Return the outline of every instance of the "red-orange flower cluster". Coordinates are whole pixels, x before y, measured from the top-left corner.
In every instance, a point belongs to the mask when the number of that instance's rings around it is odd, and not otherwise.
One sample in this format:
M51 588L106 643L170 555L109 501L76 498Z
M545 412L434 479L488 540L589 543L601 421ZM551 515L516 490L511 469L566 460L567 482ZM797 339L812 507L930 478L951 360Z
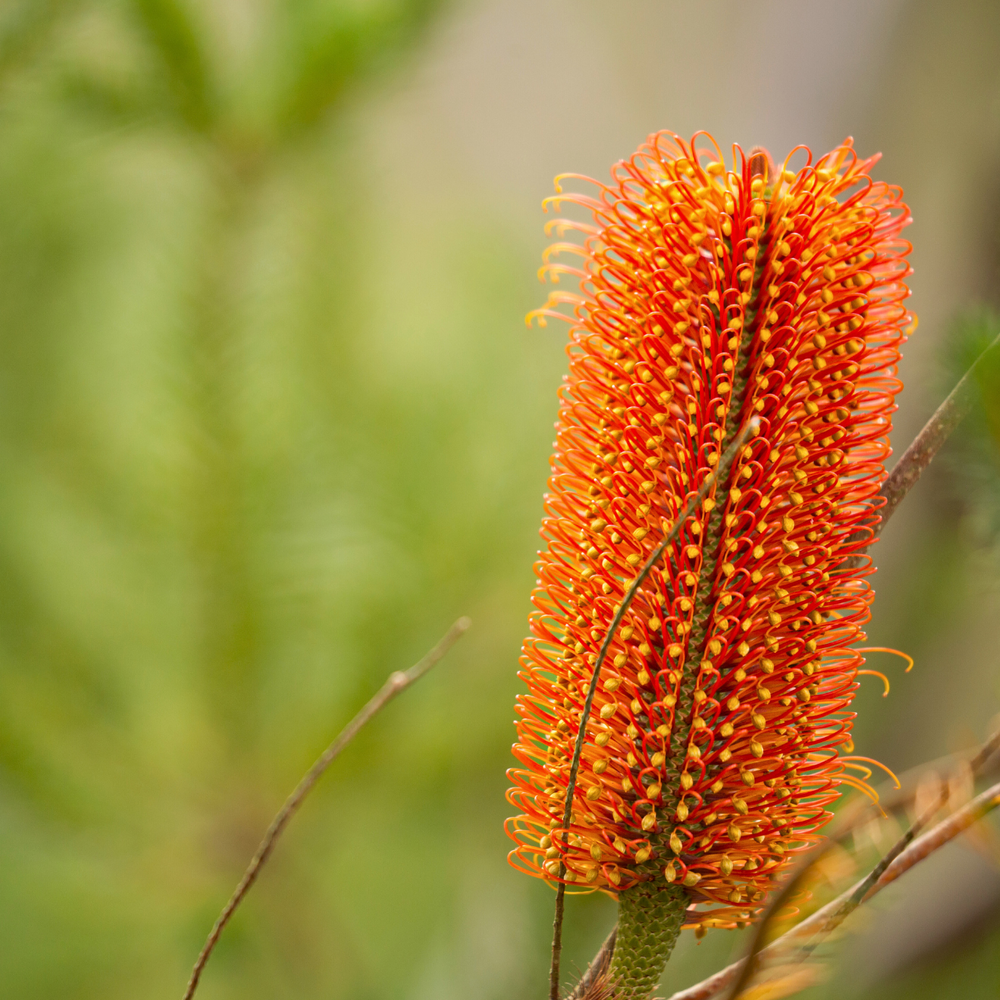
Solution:
M589 209L593 223L562 217L550 226L584 233L583 245L559 241L548 249L543 274L577 276L581 294L554 293L536 316L570 319L569 370L561 401L531 625L522 660L528 693L517 698L520 717L510 800L522 813L508 822L513 864L533 875L578 886L616 892L641 882L687 885L692 904L687 924L726 925L749 918L791 855L813 841L841 784L851 783L850 705L862 656L852 649L870 612L869 561L855 568L844 561L867 544L850 538L871 515L884 473L903 327L913 322L905 307L908 244L898 236L911 217L898 188L872 181L849 141L817 160L802 146L777 170L764 151L735 151L731 171L712 138L700 132L689 143L665 131L654 135L592 195L560 193L548 202ZM604 664L585 737L569 829L562 826L570 764L597 653L630 581L752 416L760 426L646 581L617 633ZM550 260L566 252L583 258L579 268Z

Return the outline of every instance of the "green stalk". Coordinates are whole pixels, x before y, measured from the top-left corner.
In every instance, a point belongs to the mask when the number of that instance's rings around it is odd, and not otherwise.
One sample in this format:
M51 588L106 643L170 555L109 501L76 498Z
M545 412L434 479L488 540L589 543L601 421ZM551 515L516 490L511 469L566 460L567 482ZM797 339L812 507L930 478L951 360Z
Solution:
M608 977L615 990L614 1000L647 1000L659 984L664 968L677 940L689 900L682 886L655 888L640 884L619 894L618 930Z

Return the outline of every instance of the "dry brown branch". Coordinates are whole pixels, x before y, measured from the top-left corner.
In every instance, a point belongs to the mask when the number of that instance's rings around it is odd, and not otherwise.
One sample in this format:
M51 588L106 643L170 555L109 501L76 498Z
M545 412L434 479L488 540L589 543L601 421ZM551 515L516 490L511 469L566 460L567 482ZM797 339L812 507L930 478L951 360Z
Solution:
M566 1000L584 1000L592 986L602 977L609 967L617 935L617 926L614 926L605 940L581 979Z
M897 508L952 432L970 411L974 403L974 381L976 373L988 355L1000 349L1000 335L979 356L927 422L889 474L878 495L886 501L879 511L877 522L856 532L849 541L861 540L871 531L869 545L876 540ZM863 551L845 561L848 566L858 565L865 556Z
M1000 803L1000 784L996 784L916 840L901 852L867 891L863 901L868 900L936 850L970 827ZM764 960L785 958L789 950L808 943L808 952L845 920L845 907L868 882L867 877L798 924L761 951L759 957ZM673 994L668 1000L711 1000L732 983L744 965L745 960L740 960L696 985Z
M853 831L861 817L871 808L862 813L857 813L849 822L840 824L840 829L807 854L781 888L758 923L748 953L740 963L739 972L727 993L727 1000L736 1000L748 985L759 966L758 960L764 949L764 943L772 923L822 857L843 838ZM942 786L939 800L923 813L880 861L869 875L857 886L838 912L839 923L862 902L867 893L890 864L894 861L946 803L948 795L948 785Z
M854 829L862 816L870 811L870 807L841 818L837 832L804 857L797 869L782 887L760 922L739 974L728 993L728 1000L735 1000L749 983L757 967L757 957L763 948L770 925L806 875L830 848ZM949 785L943 782L937 801L920 815L884 856L864 880L856 886L851 895L832 918L830 929L838 925L864 901L872 887L878 883L884 873L946 804L949 796ZM1000 744L1000 730L997 730L964 765L972 776L981 774ZM926 765L918 770L923 774L929 773L930 765ZM952 759L952 767L958 766L959 761ZM815 943L807 951L805 957L814 949Z
M889 813L910 807L917 793L921 780L936 773L949 773L960 767L968 768L972 774L978 777L988 777L1000 771L1000 759L995 755L1000 746L1000 730L978 749L951 753L925 762L897 775L900 786L896 788L887 783L877 789L878 805L884 812ZM858 813L871 813L872 804L859 796L839 812L838 819L842 822L852 821Z
M968 829L1000 803L1000 783L992 786L939 824L923 836L917 839L889 865L874 885L869 888L864 898L864 902L893 882L912 867L958 835Z
M1000 749L1000 730L997 730L983 745L969 761L968 766L974 775L981 775L992 769L988 767L994 754Z
M742 447L759 426L759 418L753 417L736 437L722 457L717 468L707 476L699 489L686 504L663 540L651 554L629 587L608 629L595 663L586 699L583 707L568 780L562 826L564 844L568 839L568 832L572 814L572 804L586 730L602 666L615 633L643 583L666 550L678 536L684 524L702 502L716 481L724 481L731 465ZM559 1000L559 985L565 893L565 885L561 880L557 887L549 984L549 1000ZM565 866L560 862L559 879L565 875Z
M280 834L299 808L305 798L330 764L373 717L401 692L418 680L432 668L471 625L470 618L462 617L456 621L440 641L416 664L404 672L394 671L381 688L354 717L310 768L287 799L271 823L238 885L217 919L195 964L182 1000L191 1000L198 986L203 969L223 930L255 881L271 853Z
M771 924L808 874L828 851L854 830L862 817L871 811L870 807L842 818L835 833L807 854L770 904L767 911L757 925L754 937L738 976L727 994L727 1000L735 1000L749 983L757 967L757 958L762 950ZM841 921L861 903L870 889L894 860L947 803L949 788L947 784L943 784L937 801L920 815L853 892L838 914ZM979 760L982 752L973 759Z
M887 500L882 512L882 524L890 517L951 433L970 411L974 403L974 379L977 371L989 354L1000 349L1000 334L978 357L908 448L887 479L880 493ZM881 528L875 528L875 537L879 534Z
M840 836L830 836L803 856L773 898L764 914L758 921L746 956L740 961L738 971L727 992L727 1000L736 1000L748 985L759 966L759 959L772 923L789 902L822 858L839 842ZM854 823L849 823L841 831L841 836L845 836L853 829Z

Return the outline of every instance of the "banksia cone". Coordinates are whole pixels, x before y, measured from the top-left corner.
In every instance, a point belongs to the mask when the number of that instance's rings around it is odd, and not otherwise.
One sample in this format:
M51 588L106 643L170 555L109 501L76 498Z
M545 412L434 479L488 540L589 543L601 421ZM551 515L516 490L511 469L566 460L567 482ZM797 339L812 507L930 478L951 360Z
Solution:
M549 226L583 234L583 243L557 242L548 249L543 275L579 278L580 294L556 292L535 316L570 320L569 368L561 399L529 640L524 645L517 745L509 799L522 813L508 822L514 866L555 883L606 890L625 900L672 900L678 926L732 926L751 919L791 855L813 842L841 785L863 784L851 774L850 707L863 657L852 649L870 612L869 559L848 559L865 548L884 471L902 331L914 321L905 308L908 244L898 236L911 217L899 190L867 176L877 157L859 161L849 141L816 161L802 146L777 170L766 152L735 149L731 171L713 140L702 132L689 143L665 131L654 135L592 195L560 192L548 203L585 209L593 221L561 217ZM731 443L755 415L760 424L640 589L610 647L587 725L568 831L562 824L570 764L598 651L629 583ZM807 162L795 172L788 165L797 153ZM562 261L567 253L583 259L576 267Z

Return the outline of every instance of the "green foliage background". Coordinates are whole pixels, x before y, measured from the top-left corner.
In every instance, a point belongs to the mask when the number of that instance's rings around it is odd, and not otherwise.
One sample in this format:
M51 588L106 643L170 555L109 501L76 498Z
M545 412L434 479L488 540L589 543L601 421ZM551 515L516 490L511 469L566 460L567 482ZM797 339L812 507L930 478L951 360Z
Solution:
M11 0L0 12L0 996L67 1000L178 997L203 938L273 813L304 769L389 671L412 664L460 613L473 616L474 630L438 669L368 729L318 788L212 959L200 995L220 998L524 998L542 995L550 919L550 892L506 868L503 821L517 649L522 638L562 353L561 332L526 331L520 319L542 294L532 281L540 241L463 187L451 198L380 188L388 173L369 158L374 147L405 163L407 142L364 138L371 103L412 81L416 62L454 12L430 0ZM920 655L982 577L983 545L972 568L952 512L984 520L997 469L956 496L940 482L911 554L888 565L890 594L872 635ZM952 747L953 727L929 740L910 731L928 700L906 695L859 734L871 748L909 764ZM568 938L570 970L584 962L613 917L607 899L575 901ZM672 968L692 980L726 960L734 938L716 934L696 951L686 942ZM982 460L956 459L958 468L990 469L986 431L967 444ZM977 703L972 731L999 706L996 684ZM867 691L860 709L881 709Z
M351 94L418 43L435 8L424 0L256 5L239 26L229 10L174 0L33 5L7 10L0 112L0 757L4 785L0 808L0 995L25 997L178 996L194 953L269 818L301 771L390 670L409 665L460 612L475 615L478 629L446 665L368 731L321 789L219 950L204 996L399 996L420 976L463 975L450 949L462 911L489 883L477 867L483 853L503 858L503 770L518 619L531 581L529 559L560 351L509 321L508 289L519 280L520 254L474 231L425 232L417 255L373 227L370 190L341 113ZM447 970L425 969L429 950Z

